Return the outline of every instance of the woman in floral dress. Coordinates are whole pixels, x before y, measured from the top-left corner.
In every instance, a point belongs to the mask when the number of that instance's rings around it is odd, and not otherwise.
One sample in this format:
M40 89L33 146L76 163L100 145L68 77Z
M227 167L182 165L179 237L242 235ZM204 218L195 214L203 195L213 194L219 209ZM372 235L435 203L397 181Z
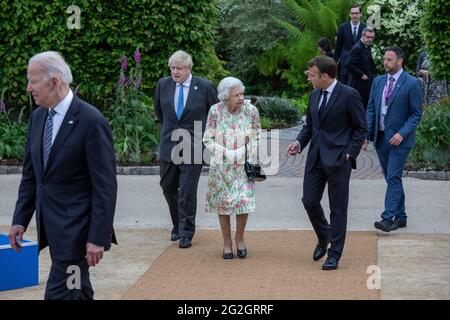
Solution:
M238 257L245 258L247 254L244 238L244 232L249 213L255 212L255 186L254 181L249 181L245 172L244 165L246 153L245 146L247 141L247 157L249 162L256 163L260 131L261 129L259 115L257 108L251 104L249 100L244 100L244 86L239 79L232 77L227 77L220 82L218 88L218 97L220 102L212 106L209 111L206 129L203 140L205 145L211 153L211 158L208 182L208 188L206 202L206 212L218 214L224 242L223 259L233 259L230 219L230 215L236 215L236 233L235 238Z

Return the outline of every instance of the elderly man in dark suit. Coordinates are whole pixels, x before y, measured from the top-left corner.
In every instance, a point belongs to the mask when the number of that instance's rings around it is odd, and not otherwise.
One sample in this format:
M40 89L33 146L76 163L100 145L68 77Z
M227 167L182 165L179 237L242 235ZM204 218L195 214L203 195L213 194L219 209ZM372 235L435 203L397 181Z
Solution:
M23 171L11 229L9 235L11 246L19 252L24 234L35 210L36 215L39 249L49 246L52 263L45 294L45 299L93 299L93 291L89 277L89 268L98 264L104 253L115 240L113 225L117 190L115 157L111 129L107 121L97 109L73 95L68 85L72 82L71 70L62 57L56 52L49 51L38 54L30 59L28 66L28 89L39 107L32 112L29 122L27 142L25 148Z
M360 22L362 15L362 7L357 4L351 6L349 15L351 19L351 21L341 24L337 32L336 36L336 40L335 59L339 65L339 81L344 84L348 84L348 74L347 63L350 51L356 42L361 39L362 31L366 26L366 24Z
M374 223L376 229L388 232L407 226L407 216L405 206L405 195L402 183L402 173L410 152L414 145L416 128L420 121L422 112L423 92L421 88L420 81L403 70L404 53L402 49L396 46L385 48L384 59L384 67L387 74L377 77L373 82L366 115L368 127L368 141L373 141L387 184L384 205L384 210L381 214L381 221ZM367 139L364 144L364 149L367 149Z
M179 238L179 248L190 248L195 231L195 222L197 202L197 189L203 163L203 153L204 147L202 140L209 109L212 105L218 102L217 92L212 83L205 79L192 76L191 71L193 64L191 56L187 53L181 50L174 53L169 59L169 65L171 72L171 77L166 77L159 79L154 98L155 113L161 124L160 145L160 184L168 204L173 226L171 233L171 240L176 242Z
M319 56L309 61L308 78L314 88L310 95L305 124L294 143L290 144L286 152L292 155L300 153L311 141L306 161L302 201L318 238L318 243L313 253L313 260L318 261L327 253L328 244L331 243L326 260L322 267L325 270L337 269L339 260L343 251L346 233L349 192L349 181L352 168L356 169L356 160L366 135L366 121L363 106L358 92L352 88L342 84L336 80L337 66L332 58L325 56ZM330 224L327 220L320 202L322 198L326 183L328 186L328 192L330 207Z
M375 37L375 30L370 27L366 27L363 31L361 39L355 44L350 52L349 58L347 63L347 67L349 72L349 81L348 85L356 89L360 93L363 104L365 108L367 107L371 86L372 84L375 67L371 51L371 46Z

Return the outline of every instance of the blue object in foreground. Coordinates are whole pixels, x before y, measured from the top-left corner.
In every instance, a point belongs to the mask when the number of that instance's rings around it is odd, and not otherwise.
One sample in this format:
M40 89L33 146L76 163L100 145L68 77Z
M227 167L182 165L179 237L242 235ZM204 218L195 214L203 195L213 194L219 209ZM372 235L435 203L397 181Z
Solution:
M10 247L8 236L0 233L0 291L16 289L31 286L39 285L38 260L38 246L36 241L30 241L24 240L22 244L23 246L21 251L17 253Z

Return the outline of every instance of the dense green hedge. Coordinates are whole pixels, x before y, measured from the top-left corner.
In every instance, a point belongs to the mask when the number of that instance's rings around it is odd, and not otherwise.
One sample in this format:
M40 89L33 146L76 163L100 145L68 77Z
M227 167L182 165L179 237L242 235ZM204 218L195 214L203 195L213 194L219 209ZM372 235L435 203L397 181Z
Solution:
M169 73L167 66L167 59L175 50L184 49L193 55L195 73L217 81L225 73L213 50L214 31L217 21L217 13L215 0L204 1L196 0L187 1L177 0L166 1L150 0L94 0L60 0L46 1L24 0L0 0L0 92L6 88L4 99L7 106L21 107L28 104L29 98L26 93L26 70L28 59L36 53L47 50L56 50L61 52L71 67L74 75L74 87L78 87L79 94L87 100L103 109L112 101L118 77L118 61L122 53L130 57L138 45L142 54L143 76L143 90L148 94L152 95L158 78ZM81 28L70 30L66 25L73 12L67 13L68 5L77 5L81 10L80 16Z
M427 0L425 7L425 13L422 19L421 27L427 44L427 48L430 58L433 77L437 79L450 79L450 26L449 24L450 4L449 0Z

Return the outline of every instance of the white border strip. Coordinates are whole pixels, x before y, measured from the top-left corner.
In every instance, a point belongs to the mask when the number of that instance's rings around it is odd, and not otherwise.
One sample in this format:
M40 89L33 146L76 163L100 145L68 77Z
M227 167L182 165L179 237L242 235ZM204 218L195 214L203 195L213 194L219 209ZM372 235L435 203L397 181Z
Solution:
M28 242L24 242L22 243L22 247L24 247L33 246L38 244L37 241L32 241ZM0 250L7 249L11 249L11 245L9 244L5 245L0 245Z

